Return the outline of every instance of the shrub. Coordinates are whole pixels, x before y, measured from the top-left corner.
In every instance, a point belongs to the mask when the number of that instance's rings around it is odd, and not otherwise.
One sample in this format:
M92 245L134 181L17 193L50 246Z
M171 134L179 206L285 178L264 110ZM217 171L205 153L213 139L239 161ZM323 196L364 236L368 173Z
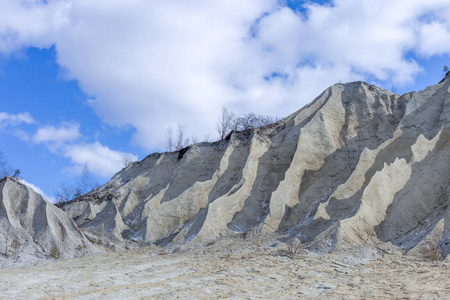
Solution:
M57 247L55 246L54 246L51 251L50 255L52 258L59 259L60 257L60 253Z
M8 249L6 255L12 254L11 255L15 254L15 253L17 250L19 246L19 244L17 240L15 239L11 242L12 243L8 245Z
M422 248L421 253L424 258L435 261L438 261L443 259L443 252L439 245L438 241L434 241L430 243L429 243L425 246Z

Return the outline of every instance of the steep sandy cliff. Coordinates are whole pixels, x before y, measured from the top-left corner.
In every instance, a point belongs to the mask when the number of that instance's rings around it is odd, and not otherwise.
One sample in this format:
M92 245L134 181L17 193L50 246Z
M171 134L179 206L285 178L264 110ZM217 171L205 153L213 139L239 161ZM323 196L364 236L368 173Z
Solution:
M230 236L250 231L260 234L277 232L289 234L309 243L311 249L323 251L368 245L387 245L409 251L432 236L445 255L450 252L449 170L450 164L450 75L445 80L420 92L409 93L400 96L363 82L337 84L327 89L309 105L273 125L253 130L232 133L226 139L213 143L199 143L176 152L152 154L117 173L108 183L85 196L66 204L62 207L89 238L100 243L119 243L126 239L158 244L174 249L181 249L210 242L225 236Z
M18 262L31 263L41 259L52 257L57 258L69 258L94 252L94 248L84 235L77 227L71 218L67 214L44 199L30 188L18 182L14 178L6 177L0 181L0 268L14 262Z

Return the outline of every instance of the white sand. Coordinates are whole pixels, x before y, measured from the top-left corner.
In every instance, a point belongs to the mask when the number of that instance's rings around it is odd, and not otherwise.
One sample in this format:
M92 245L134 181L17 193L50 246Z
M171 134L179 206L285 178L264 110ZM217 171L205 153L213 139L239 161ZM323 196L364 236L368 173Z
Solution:
M154 248L144 248L114 253L97 254L92 256L63 261L47 261L36 266L18 267L0 270L0 299L220 299L306 299L311 298L336 299L450 299L450 264L449 260L436 262L413 257L392 254L374 255L374 252L362 253L358 256L347 254L320 255L304 252L298 255L292 255L283 250L282 246L272 248L259 246L254 243L241 243L214 245L201 251L175 254L167 254L155 252Z

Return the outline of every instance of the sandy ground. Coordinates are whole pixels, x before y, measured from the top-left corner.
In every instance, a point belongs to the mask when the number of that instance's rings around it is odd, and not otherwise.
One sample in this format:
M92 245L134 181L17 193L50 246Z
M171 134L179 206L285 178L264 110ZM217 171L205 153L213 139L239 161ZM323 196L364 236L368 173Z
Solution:
M434 262L407 256L390 254L380 255L368 251L357 254L331 254L320 255L304 251L296 255L290 254L281 247L262 247L252 243L240 243L231 245L213 245L202 250L173 254L167 254L154 248L141 248L133 250L104 253L65 261L49 260L34 266L16 267L0 270L0 299L307 299L311 298L330 299L450 299L450 260Z

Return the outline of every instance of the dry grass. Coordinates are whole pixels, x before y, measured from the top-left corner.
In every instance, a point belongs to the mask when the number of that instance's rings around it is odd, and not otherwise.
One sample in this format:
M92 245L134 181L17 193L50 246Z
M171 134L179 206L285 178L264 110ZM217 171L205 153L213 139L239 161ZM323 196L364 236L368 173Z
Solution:
M421 253L424 258L429 260L438 261L443 259L443 254L442 249L440 249L438 241L433 241L422 248Z

